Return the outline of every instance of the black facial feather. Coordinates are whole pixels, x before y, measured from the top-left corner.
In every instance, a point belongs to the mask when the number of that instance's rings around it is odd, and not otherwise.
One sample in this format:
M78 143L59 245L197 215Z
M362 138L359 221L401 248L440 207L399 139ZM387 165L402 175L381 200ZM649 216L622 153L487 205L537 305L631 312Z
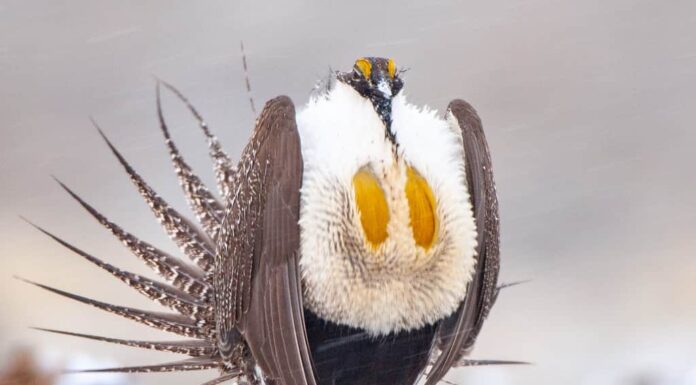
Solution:
M396 146L395 135L391 129L392 119L392 99L400 92L403 87L403 82L397 71L392 78L389 72L389 59L374 57L367 57L358 60L352 71L338 74L338 79L354 88L360 95L370 100L374 107L376 112L385 125L385 136ZM369 62L369 77L366 77L357 64L362 60ZM383 91L390 91L386 93Z

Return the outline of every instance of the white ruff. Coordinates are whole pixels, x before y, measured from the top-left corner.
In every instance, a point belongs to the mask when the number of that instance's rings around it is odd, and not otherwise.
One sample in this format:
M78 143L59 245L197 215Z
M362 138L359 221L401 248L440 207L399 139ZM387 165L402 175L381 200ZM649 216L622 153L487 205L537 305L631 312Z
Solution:
M301 235L301 254L300 265L303 281L305 306L322 318L336 323L364 329L375 336L415 329L435 322L453 313L463 299L475 265L476 229L465 183L463 149L459 132L453 129L433 111L419 108L407 103L402 93L393 99L393 129L398 145L398 155L394 157L392 145L385 137L385 128L370 102L346 85L338 81L335 88L326 95L313 99L297 116L304 164L300 219ZM377 249L373 249L364 237L351 180L361 167L369 167L381 182L390 211L390 220L387 226L388 237ZM404 192L407 166L415 168L429 183L435 196L437 224L435 243L427 251L416 245L410 225L409 206Z

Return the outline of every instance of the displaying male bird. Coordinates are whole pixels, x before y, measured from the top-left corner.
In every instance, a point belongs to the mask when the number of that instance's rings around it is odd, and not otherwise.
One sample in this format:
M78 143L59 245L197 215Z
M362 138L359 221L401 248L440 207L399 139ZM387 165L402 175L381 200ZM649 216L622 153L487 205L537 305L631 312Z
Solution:
M170 135L162 113L158 83L157 104L159 119L178 178L201 227L195 225L161 199L105 137L107 143L169 235L193 264L168 254L126 232L61 183L84 208L169 283L157 282L116 268L40 228L47 235L176 313L157 313L108 304L38 284L47 290L190 339L171 343L125 340L45 329L49 331L137 347L187 354L192 358L162 365L90 370L132 372L175 371L220 368L222 375L206 384L235 380L252 384L303 385L408 385L424 377L427 385L437 384L452 367L490 362L466 359L498 293L499 243L498 209L489 153L480 120L473 108L463 100L452 100L444 117L408 103L402 91L403 81L392 59L359 58L350 72L336 73L331 85L317 95L297 114L289 97L282 96L267 102L236 168L195 109L177 89L162 83L185 103L197 119L208 140L224 205L211 193L182 158Z

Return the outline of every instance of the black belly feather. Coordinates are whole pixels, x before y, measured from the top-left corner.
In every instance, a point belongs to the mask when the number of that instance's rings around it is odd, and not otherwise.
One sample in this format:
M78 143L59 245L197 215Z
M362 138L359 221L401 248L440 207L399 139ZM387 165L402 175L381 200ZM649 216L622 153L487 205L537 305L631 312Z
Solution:
M371 337L364 330L335 324L322 319L305 309L305 322L318 385L407 385L414 384L427 363L436 325L430 325L417 330L392 334L382 337Z

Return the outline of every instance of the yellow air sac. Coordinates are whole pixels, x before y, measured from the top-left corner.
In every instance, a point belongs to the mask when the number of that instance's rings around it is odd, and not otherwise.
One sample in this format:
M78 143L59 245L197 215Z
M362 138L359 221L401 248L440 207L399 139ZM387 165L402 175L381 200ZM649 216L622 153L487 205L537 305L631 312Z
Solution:
M361 223L368 242L375 248L382 244L387 237L387 225L389 221L389 214L388 207L384 193L377 179L371 173L361 170L353 178L353 183L357 205L360 216Z
M414 239L417 245L427 249L433 244L435 236L436 227L435 204L434 196L430 187L425 179L413 169L409 167L407 171L407 180L405 188L405 193L408 200L410 212L410 221Z

